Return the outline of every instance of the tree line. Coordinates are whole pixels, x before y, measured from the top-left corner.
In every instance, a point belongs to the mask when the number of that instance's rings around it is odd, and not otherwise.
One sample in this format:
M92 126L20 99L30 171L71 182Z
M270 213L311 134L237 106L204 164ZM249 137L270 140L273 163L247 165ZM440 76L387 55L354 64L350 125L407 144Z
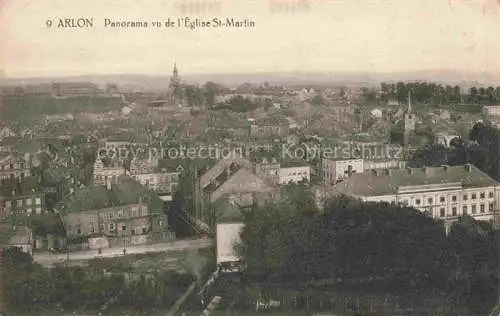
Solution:
M412 101L416 103L433 104L445 104L468 103L483 105L492 105L497 104L500 100L500 86L494 87L470 87L467 92L463 91L460 86L444 85L436 83L423 81L421 82L401 82L391 83L384 82L380 84L380 100L385 102L396 101L403 103L408 102L408 95L411 90L411 95ZM366 89L363 92L365 99L369 101L374 99L374 91Z
M147 277L143 275L136 278L130 279L134 273L105 275L104 270L78 267L58 267L47 269L35 263L29 254L22 252L18 248L10 247L3 250L0 261L1 266L0 299L1 312L11 315L35 313L45 310L76 310L97 311L112 310L116 308L126 308L142 310L161 309L170 308L194 280L193 276L173 272L163 273L154 273Z
M482 315L495 303L498 280L498 262L497 235L489 223L477 222L470 218L463 218L452 227L447 236L443 227L443 223L428 217L415 209L387 203L367 203L345 197L341 197L331 200L321 209L317 208L307 188L303 184L278 202L255 208L250 212L245 213L244 228L241 234L241 244L237 246L246 265L245 278L248 283L258 283L267 286L282 284L286 288L302 289L307 284L316 284L317 293L326 291L325 284L341 290L354 289L386 295L405 295L413 299L443 296L452 300L446 304L458 305L465 316L469 310Z
M490 124L479 122L474 125L469 134L467 139L453 139L449 147L434 143L429 145L414 152L409 158L409 165L413 167L452 165L462 165L468 163L473 164L486 173L495 179L500 180L500 130L496 127Z

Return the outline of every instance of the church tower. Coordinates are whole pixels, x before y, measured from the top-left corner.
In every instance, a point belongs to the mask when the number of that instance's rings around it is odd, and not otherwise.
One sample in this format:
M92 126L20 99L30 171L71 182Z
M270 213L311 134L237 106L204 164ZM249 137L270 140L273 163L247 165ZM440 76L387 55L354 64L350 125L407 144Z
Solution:
M170 100L173 104L178 105L180 102L182 98L181 93L181 84L176 63L174 63L174 67L172 77L170 78L170 82L168 90L168 95Z
M405 146L409 144L411 132L415 131L416 120L415 116L412 112L411 101L411 91L409 91L408 94L408 106L407 110L404 115L404 142Z

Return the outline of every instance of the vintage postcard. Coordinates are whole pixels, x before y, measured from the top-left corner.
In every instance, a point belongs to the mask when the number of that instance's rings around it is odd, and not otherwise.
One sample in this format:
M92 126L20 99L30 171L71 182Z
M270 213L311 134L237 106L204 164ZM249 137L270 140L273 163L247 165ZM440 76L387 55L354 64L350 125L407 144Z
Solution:
M0 315L153 315L333 315L443 315L458 316L500 315L500 0L0 0Z

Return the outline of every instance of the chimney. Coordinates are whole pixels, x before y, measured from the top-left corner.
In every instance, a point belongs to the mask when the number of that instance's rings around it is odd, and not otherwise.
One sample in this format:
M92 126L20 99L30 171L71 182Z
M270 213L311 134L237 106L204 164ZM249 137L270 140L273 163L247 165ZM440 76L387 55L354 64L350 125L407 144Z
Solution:
M413 168L409 167L408 166L407 170L410 175L414 174L413 173Z
M472 168L471 164L466 164L465 167L466 171L470 173L471 171L471 166Z
M446 165L441 166L443 167L444 172L447 172L449 168L449 167L450 166Z

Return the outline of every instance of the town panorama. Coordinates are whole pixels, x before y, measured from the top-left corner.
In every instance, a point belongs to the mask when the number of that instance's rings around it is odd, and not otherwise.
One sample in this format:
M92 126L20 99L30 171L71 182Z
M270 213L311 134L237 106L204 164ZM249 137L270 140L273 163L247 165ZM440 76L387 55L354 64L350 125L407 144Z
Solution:
M150 89L108 78L106 82L60 79L0 86L0 231L1 253L0 312L11 315L295 315L497 315L500 200L500 86L447 84L432 80L391 80L369 83L269 79L228 84L212 80L194 82L182 76L182 65L172 61L172 73L162 79L160 88Z

